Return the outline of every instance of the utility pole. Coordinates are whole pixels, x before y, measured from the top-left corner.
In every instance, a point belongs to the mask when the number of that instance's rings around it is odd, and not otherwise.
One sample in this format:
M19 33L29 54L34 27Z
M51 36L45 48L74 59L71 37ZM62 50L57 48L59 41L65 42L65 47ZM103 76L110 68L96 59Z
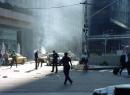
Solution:
M88 38L87 40L88 36L88 26L87 13L87 7L86 3L87 5L87 0L82 3L79 3L85 5L83 6L84 8L84 25L82 31L83 36L85 41L83 41L82 49L82 53L86 52L88 49L88 40L87 42Z

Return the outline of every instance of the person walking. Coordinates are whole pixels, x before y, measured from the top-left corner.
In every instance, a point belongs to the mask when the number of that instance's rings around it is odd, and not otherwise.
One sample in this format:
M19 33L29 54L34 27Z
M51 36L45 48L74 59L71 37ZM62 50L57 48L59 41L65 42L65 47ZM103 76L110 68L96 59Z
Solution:
M14 50L13 50L11 54L12 59L11 63L11 67L10 68L14 65L12 64L16 64L16 69L17 67L17 56Z
M121 67L119 72L120 74L121 76L121 74L123 70L123 69L127 68L128 58L126 51L127 50L123 50L123 52L121 56L120 57L120 63Z
M128 51L127 55L128 57L128 61L126 65L127 70L128 74L129 77L130 75L130 53Z
M72 66L71 59L72 58L68 57L68 53L66 52L65 51L63 58L62 57L61 61L63 64L63 71L65 76L64 85L66 85L67 81L68 80L72 85L73 82L69 76L70 67L72 68ZM70 66L70 65L71 65L71 66Z
M89 58L88 52L84 52L82 55L82 61L84 65L83 70L84 71L86 71L87 73L88 67L88 56Z
M9 63L9 55L7 51L6 50L3 56L4 60L4 65L8 65Z
M37 71L38 65L38 49L34 54L35 59L34 57L35 63L35 68Z
M56 73L58 72L58 66L57 68L58 60L59 55L55 52L57 51L53 50L53 54L52 65L52 71L50 72L54 72L54 68L56 68L55 74Z
M1 49L0 52L0 65L4 64L3 63L3 57L1 53Z

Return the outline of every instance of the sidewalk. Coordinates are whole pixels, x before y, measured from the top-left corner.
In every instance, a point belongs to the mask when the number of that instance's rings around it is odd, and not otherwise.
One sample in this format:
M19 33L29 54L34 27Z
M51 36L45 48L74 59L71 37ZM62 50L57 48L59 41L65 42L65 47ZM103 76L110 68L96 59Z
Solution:
M87 69L92 70L99 70L108 69L112 69L116 67L120 67L118 66L103 66L93 65L89 65L89 68Z
M120 67L118 66L105 66L93 65L88 65L88 70L98 70L111 69L112 69L116 67ZM77 70L83 70L84 65L82 64L76 64L78 65L74 65L74 69Z
M42 78L51 73L51 66L45 67L47 66L39 67L38 70L35 70L35 63L32 61L33 62L29 61L31 62L27 62L23 65L19 64L17 67L17 69L15 65L10 68L10 66L1 66L0 69L0 84L2 88L0 88L0 91L4 91L6 89L15 88L17 86L28 83L34 81L38 80L38 79ZM45 65L44 63L43 65Z

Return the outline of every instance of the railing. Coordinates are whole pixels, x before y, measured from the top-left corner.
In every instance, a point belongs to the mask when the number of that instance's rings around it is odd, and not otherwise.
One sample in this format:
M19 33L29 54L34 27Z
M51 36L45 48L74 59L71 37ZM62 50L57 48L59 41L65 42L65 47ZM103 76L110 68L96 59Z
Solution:
M100 40L105 39L129 39L130 38L130 34L125 34L121 35L101 35L91 36L87 36L89 37L86 39L90 40L97 40L100 39L98 40L102 39Z

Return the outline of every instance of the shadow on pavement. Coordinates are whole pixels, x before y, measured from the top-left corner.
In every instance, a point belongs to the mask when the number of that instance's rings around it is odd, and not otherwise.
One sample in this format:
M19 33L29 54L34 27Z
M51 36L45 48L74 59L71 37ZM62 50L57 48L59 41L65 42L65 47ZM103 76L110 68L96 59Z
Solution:
M53 73L51 73L43 77L38 76L34 76L32 80L32 81L29 82L25 84L22 84L18 86L8 89L1 91L0 92L1 93L24 93L22 92L27 93L34 92L32 93L41 92L63 92L70 89L68 88L71 88L71 85L69 83L66 85L62 84L64 83L64 76L62 72L58 72L57 74ZM35 70L36 69L27 71L25 72L28 73ZM42 73L36 73L39 75Z
M13 88L8 89L1 91L0 92L5 93L37 93L41 92L41 93L45 92L49 93L54 92L86 92L91 92L95 89L111 85L127 83L129 83L130 79L129 78L125 78L120 76L114 76L112 73L108 72L104 72L100 73L96 71L92 72L83 73L82 71L78 71L72 70L70 73L70 75L71 77L74 82L72 85L68 83L67 85L64 85L64 75L62 71L61 72L59 71L56 75L55 73L51 73L43 77L41 76L34 76L32 80L30 80L30 82L23 84L21 84ZM38 75L42 73L37 73Z
M24 72L27 73L29 73L36 70L34 69Z

